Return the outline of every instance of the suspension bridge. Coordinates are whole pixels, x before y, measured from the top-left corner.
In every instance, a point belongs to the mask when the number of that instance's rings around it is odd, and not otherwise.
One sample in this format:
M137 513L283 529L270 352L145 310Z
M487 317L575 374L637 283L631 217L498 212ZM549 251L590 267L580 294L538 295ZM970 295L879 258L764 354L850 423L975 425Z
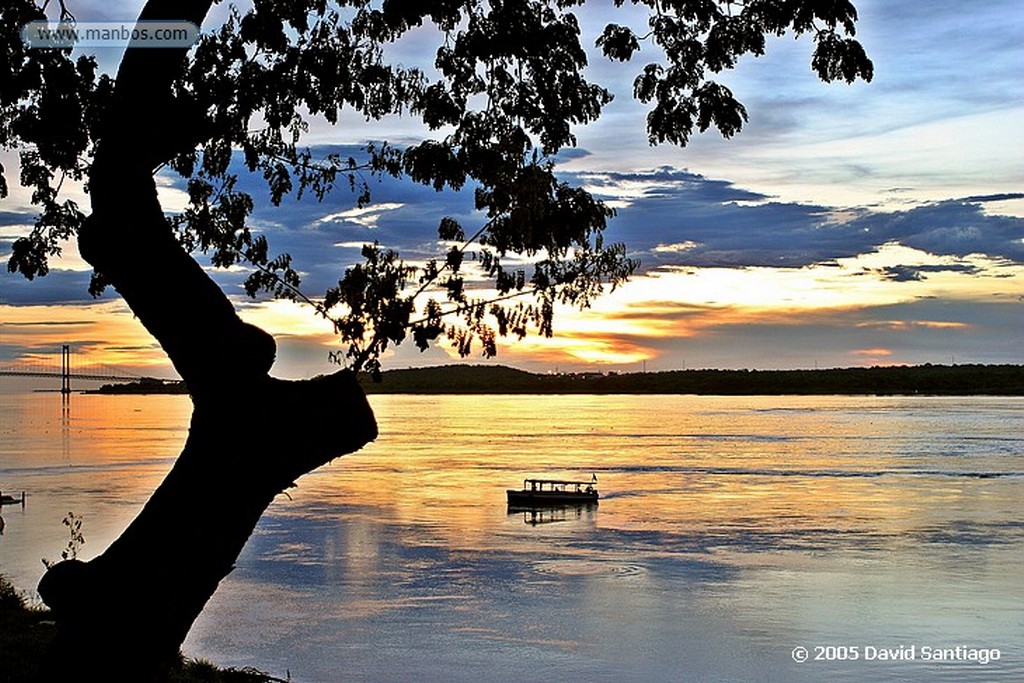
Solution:
M126 382L152 379L115 367L89 361L79 361L73 353L70 345L66 344L61 346L59 365L56 359L56 353L51 356L30 356L10 366L0 366L0 377L31 377L45 379L59 379L61 383L61 393L67 395L72 392L71 384L73 380L85 382L97 382L114 381Z

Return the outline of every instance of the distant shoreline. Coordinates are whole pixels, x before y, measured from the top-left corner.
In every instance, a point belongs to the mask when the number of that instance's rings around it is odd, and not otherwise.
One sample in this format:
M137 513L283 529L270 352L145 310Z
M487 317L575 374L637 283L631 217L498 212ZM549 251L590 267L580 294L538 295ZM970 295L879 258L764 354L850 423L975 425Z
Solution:
M366 394L618 394L657 395L680 394L718 395L867 395L1024 396L1024 365L927 365L803 370L681 370L646 373L587 373L537 374L502 366L476 365L455 365L386 371L378 384L365 375L361 380ZM107 384L89 394L188 394L184 383L155 380L142 380L125 384Z
M162 380L145 378L131 382L103 385L98 389L86 390L80 393L89 394L122 395L148 395L189 394L185 382L178 380Z

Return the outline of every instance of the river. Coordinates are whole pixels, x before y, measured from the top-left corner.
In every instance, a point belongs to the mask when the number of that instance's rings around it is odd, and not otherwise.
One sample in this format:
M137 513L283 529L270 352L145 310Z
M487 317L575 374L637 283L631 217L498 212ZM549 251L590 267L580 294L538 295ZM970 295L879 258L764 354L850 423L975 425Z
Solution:
M184 650L226 666L251 666L302 683L556 680L647 683L661 681L1024 681L1024 399L973 397L371 396L382 429L378 442L306 476L271 505L238 562L191 631ZM82 520L82 560L97 555L122 530L166 472L184 440L189 411L187 396L73 396L67 405L56 394L0 394L0 490L28 494L26 507L4 506L5 534L0 537L0 572L27 591L67 545L66 512ZM531 475L589 480L596 473L602 497L597 509L508 514L503 493ZM281 428L301 426L302 416L283 413Z

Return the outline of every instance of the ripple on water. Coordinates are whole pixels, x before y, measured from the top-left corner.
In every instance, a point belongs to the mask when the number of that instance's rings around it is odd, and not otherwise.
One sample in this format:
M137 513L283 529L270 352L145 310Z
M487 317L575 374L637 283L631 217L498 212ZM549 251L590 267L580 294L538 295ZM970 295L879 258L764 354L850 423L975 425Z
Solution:
M633 563L628 563L612 560L596 560L576 558L570 559L543 560L532 563L534 571L543 575L553 575L569 577L597 577L630 578L645 576L648 570L643 566Z

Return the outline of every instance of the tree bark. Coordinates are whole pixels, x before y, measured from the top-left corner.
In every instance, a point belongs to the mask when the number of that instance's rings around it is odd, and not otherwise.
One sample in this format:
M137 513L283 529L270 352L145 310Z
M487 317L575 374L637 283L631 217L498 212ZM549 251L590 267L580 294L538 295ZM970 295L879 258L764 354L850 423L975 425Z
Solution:
M276 347L269 334L240 320L226 296L174 238L157 197L153 169L194 137L171 97L170 85L184 61L184 49L127 49L118 73L114 104L97 147L89 183L93 211L79 235L80 253L116 288L145 327L155 336L189 387L194 406L187 442L173 469L129 527L102 555L88 562L68 561L53 566L40 581L39 592L60 626L43 677L48 680L87 679L117 681L159 680L178 652L188 630L234 562L268 504L301 475L376 438L377 426L365 395L351 371L292 383L269 377ZM139 19L179 19L201 24L212 0L149 0ZM153 132L139 139L140 128Z

